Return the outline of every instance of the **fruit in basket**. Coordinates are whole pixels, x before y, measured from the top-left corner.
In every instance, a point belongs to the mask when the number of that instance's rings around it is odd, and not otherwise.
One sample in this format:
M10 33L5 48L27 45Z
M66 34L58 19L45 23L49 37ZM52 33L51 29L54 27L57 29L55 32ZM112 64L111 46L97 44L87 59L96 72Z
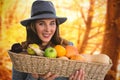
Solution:
M34 55L34 51L36 55L43 56L44 52L44 51L41 50L39 46L40 45L38 45L34 43L35 44L29 44L28 48L32 49L31 50L31 53L33 49L33 53Z
M74 46L68 45L64 48L66 48L66 55L65 56L69 58L74 55L79 54L78 49Z
M108 64L110 63L110 59L108 55L104 54L96 54L91 56L91 60L92 62L96 62Z
M12 45L11 50L13 52L19 53L22 52L23 49L21 44L20 43L16 43Z
M80 55L84 56L87 62L92 62L92 58L91 60L92 56L91 54L82 54Z
M87 62L95 62L108 64L110 63L110 59L109 56L108 56L105 54L92 54L94 55L88 54L84 54L82 55L86 58Z
M35 55L36 54L34 50L28 47L27 50L28 54L33 55Z
M73 60L86 61L85 57L79 54L78 54L71 56L71 58L69 59Z
M61 45L57 45L53 48L55 48L57 52L57 57L65 56L66 54L66 49Z
M52 58L56 58L57 57L57 53L55 49L56 48L50 47L46 48L45 51L44 56L47 57Z
M65 56L60 56L62 57L57 57L60 59L69 60L69 58Z

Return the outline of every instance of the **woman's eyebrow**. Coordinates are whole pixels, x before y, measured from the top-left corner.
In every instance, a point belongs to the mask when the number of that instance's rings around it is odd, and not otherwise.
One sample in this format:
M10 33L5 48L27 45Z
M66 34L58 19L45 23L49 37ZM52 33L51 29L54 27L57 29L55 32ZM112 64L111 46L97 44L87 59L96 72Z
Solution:
M55 20L50 21L53 22L55 22Z
M38 22L36 23L44 22L46 21L40 20L35 22Z
M38 20L35 22L45 22L47 20ZM48 20L51 22L57 22L54 20Z

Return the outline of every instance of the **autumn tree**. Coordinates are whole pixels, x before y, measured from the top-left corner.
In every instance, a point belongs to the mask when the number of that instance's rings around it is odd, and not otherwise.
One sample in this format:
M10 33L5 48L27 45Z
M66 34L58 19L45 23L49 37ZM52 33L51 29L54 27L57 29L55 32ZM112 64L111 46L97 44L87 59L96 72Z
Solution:
M89 7L87 19L85 21L84 15L82 14L86 27L86 31L85 31L82 43L80 47L79 52L82 53L84 52L85 48L87 45L90 31L92 23L93 16L94 12L94 4L95 0L90 0L90 7ZM79 45L79 42L78 43Z
M93 54L97 49L98 48L101 46L103 35L103 30L102 30L104 26L104 22L105 18L105 14L101 13L106 6L105 5L106 2L105 0L104 1L102 0L103 1L98 0L98 1L93 0L89 0L89 7L87 13L83 12L83 9L80 5L79 8L79 14L80 12L85 25L85 29L84 34L82 41L80 40L81 34L79 34L81 30L81 28L78 29L78 38L77 42L80 54L81 53L87 53L84 51L87 51L87 48L91 48L92 49L88 52L91 54ZM99 24L95 25L97 22L98 20L99 22ZM100 18L98 17L103 16L104 16L104 17ZM103 8L102 10L101 12L100 8ZM78 26L81 27L81 25ZM106 11L104 11L104 12L105 13ZM97 14L98 16L95 15ZM103 4L104 6L104 7L103 7Z
M110 70L108 74L105 79L106 80L116 80L117 67L118 61L118 57L120 53L120 0L108 0L107 3L107 12L106 25L104 37L104 40L102 50L101 52L106 54L112 59L113 65L111 69L111 72Z

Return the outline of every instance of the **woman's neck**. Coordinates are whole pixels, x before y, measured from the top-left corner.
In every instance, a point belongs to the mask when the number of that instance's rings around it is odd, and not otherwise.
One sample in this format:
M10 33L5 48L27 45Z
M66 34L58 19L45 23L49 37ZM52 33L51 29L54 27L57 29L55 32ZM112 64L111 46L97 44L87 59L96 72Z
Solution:
M50 42L46 43L44 42L43 44L42 42L41 49L44 50L48 47Z
M45 46L49 43L44 42L43 44L42 42L42 46Z

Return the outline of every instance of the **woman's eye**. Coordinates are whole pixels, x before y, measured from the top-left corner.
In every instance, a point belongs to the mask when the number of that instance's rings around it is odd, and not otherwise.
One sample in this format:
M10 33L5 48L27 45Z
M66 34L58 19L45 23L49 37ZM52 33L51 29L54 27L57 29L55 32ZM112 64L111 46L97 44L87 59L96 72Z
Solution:
M45 24L43 23L39 23L40 26L41 24L41 26Z
M55 22L51 22L50 26L51 25L56 25L56 23Z

